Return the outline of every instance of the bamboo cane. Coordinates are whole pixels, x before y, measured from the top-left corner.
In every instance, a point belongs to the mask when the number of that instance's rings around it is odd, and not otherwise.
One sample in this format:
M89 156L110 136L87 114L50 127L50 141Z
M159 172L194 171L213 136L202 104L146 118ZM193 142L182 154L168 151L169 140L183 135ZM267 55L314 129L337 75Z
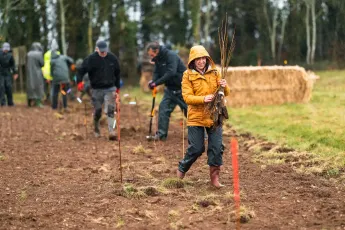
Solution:
M12 116L10 116L10 131L9 135L10 133L10 139L12 135Z
M116 98L116 102L117 118L117 134L118 140L119 156L120 172L120 179L121 185L123 181L122 170L122 158L121 149L120 132L120 108L119 95L117 95Z
M135 101L136 107L137 117L139 124L139 129L141 129L141 124L139 112L139 108L138 104L137 99L135 96Z
M87 113L86 102L84 105L84 113L85 117L84 118L85 132L85 139L87 139Z
M182 144L183 142L182 149L182 153L184 159L185 145L185 122L184 115L184 111L182 108Z

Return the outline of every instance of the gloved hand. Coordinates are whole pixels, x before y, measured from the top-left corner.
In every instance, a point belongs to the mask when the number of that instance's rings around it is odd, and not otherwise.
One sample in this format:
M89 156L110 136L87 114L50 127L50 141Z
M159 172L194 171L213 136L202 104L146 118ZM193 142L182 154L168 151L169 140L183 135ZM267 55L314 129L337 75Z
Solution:
M84 82L79 82L77 85L77 89L78 91L82 91L84 88Z
M116 94L119 94L120 92L120 88L117 88L116 90Z
M155 81L154 83L153 80L150 80L148 84L148 86L151 90L155 88L153 87L156 87Z

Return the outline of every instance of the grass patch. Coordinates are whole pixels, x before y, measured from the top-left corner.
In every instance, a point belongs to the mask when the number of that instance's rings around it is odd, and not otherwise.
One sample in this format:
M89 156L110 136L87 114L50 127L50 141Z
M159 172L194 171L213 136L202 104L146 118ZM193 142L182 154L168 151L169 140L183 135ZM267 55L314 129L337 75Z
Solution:
M27 104L27 97L25 93L14 93L13 96L15 104Z
M341 171L345 168L345 159L344 155L345 149L345 114L344 110L345 100L344 88L345 82L345 71L331 71L327 72L318 72L320 79L316 81L313 91L313 96L310 102L306 104L287 104L272 106L256 106L244 108L230 108L231 117L229 121L234 128L240 132L249 132L256 136L262 137L269 142L277 143L282 146L300 151L304 151L312 153L318 160L330 162L324 170L331 171L330 175L335 175L336 170ZM286 160L286 156L265 156L272 161L268 163L278 164ZM263 151L262 146L254 146L253 151L259 153Z
M219 196L211 193L212 194L209 194L205 196L197 198L196 202L195 202L198 206L206 208L206 207L211 206L217 206L219 203L219 199L218 201Z
M144 146L140 145L137 146L131 151L135 154L148 154L152 152L150 149L145 149Z
M115 190L115 194L119 196L125 197L131 199L139 199L149 197L157 196L161 194L161 191L155 187L150 186L146 187L144 187L136 188L134 185L126 183L127 184L124 184L123 188L119 190Z
M240 224L241 223L247 223L251 220L249 219L255 218L255 214L254 211L244 206L240 206L239 217ZM236 222L238 220L236 210L234 210L230 212L230 216L229 217L231 222Z
M19 198L21 201L25 201L26 200L28 196L26 191L24 190L22 190L19 196Z
M116 228L120 228L124 226L125 225L125 221L120 217L119 217L116 224Z
M169 189L175 189L184 188L185 184L186 183L182 180L177 178L169 178L165 179L162 183L162 186Z
M121 190L118 190L114 192L118 195L131 199L139 199L144 198L148 196L146 193L141 190L134 187L134 185L130 184L125 184Z

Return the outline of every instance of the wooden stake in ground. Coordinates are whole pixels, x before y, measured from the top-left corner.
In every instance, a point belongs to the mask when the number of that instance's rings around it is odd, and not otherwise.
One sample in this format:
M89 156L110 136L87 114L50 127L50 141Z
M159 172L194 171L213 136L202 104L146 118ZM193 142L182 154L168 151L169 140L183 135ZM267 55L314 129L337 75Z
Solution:
M119 94L117 94L116 97L116 102L117 118L117 134L118 140L119 156L120 172L120 179L121 185L123 181L122 172L122 157L121 150L120 133L120 107Z
M84 118L85 132L85 139L87 139L87 113L86 102L84 105L84 113L85 117Z
M10 139L12 135L12 116L10 116Z
M135 103L136 107L137 117L139 124L139 129L141 129L141 124L140 119L139 108L136 96L135 98Z
M182 148L182 152L183 158L184 160L185 147L185 143L184 145L185 141L185 122L184 115L184 111L182 108L182 144L183 142Z
M236 230L239 230L240 228L240 198L239 179L239 175L238 156L238 142L236 138L234 137L232 137L230 142L231 148L232 163L233 175L234 196L235 207L237 209L235 210L236 216Z

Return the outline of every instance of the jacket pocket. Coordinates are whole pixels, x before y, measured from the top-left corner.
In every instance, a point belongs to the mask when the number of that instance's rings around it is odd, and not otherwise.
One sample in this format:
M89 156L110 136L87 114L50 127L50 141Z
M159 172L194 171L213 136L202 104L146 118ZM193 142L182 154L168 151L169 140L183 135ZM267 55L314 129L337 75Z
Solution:
M188 121L192 121L190 122L196 121L194 122L203 120L203 112L204 114L203 109L205 108L201 107L189 106L188 109Z

